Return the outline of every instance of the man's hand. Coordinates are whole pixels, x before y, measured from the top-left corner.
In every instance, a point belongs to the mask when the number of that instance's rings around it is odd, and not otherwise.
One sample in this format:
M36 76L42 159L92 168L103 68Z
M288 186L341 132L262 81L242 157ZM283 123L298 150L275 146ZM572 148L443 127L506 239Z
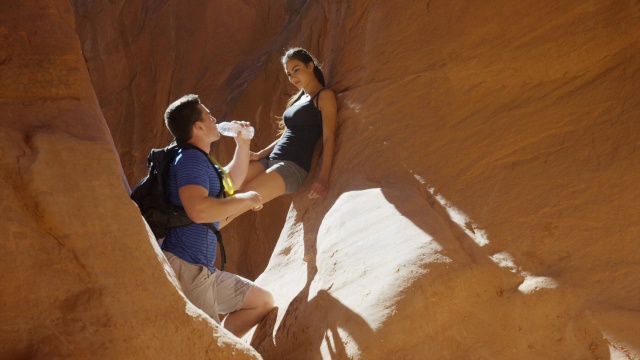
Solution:
M246 139L242 137L242 133L240 130L235 138L236 144L240 147L249 148L251 140L252 139ZM238 124L243 128L246 128L251 127L250 123L245 121L239 121L235 120L230 122Z
M242 193L238 193L234 196L237 198L246 201L248 207L255 211L262 209L263 205L263 201L259 193L258 193L254 191L250 191Z

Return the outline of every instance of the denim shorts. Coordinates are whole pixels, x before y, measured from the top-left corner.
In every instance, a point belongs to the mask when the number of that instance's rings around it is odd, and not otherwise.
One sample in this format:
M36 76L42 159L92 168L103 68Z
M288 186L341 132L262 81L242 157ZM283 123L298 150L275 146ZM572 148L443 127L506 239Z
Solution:
M270 160L265 158L258 161L264 166L267 173L274 171L280 175L284 181L286 190L285 189L285 194L291 194L300 188L307 176L308 172L292 161L284 160Z

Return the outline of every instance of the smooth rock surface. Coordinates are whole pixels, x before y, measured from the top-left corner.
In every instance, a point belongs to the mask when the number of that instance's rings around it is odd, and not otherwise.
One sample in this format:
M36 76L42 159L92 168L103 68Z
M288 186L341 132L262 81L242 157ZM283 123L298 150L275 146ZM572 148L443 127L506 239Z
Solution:
M143 176L148 149L166 145L170 139L160 119L168 103L186 93L198 93L218 118L250 119L258 132L252 148L257 150L273 142L286 97L293 92L278 61L284 48L302 45L320 58L329 85L337 92L339 105L337 147L328 195L316 201L306 197L313 176L298 193L268 204L262 211L245 215L225 229L231 268L274 292L279 310L245 338L266 359L640 359L640 246L638 242L640 206L640 4L636 1L562 1L416 2L400 5L390 2L277 1L255 4L214 0L193 8L177 1L113 3L106 1L73 2L78 35L99 104L99 109L83 69L67 4L62 2L20 5L13 20L3 4L2 43L12 44L0 50L2 125L2 224L11 241L3 241L4 284L2 323L22 324L3 333L15 356L81 358L90 351L114 350L105 357L125 357L121 334L146 334L134 338L133 358L151 358L164 353L165 339L153 335L156 328L167 327L167 319L156 314L176 313L174 351L208 351L214 356L229 356L228 347L240 346L208 324L196 323L183 312L185 302L164 277L133 205L127 202L114 144L129 185ZM223 160L230 158L234 142L225 138L213 152ZM48 277L37 277L38 293L25 283L45 263ZM81 349L60 342L81 333ZM204 345L212 331L222 345ZM235 356L255 356L245 346ZM80 179L74 171L94 166ZM137 267L117 272L122 262ZM32 30L19 28L17 20L28 23ZM112 145L100 109L114 139ZM54 37L46 47L37 41ZM17 56L22 46L30 56Z
M254 359L260 357L254 350L211 321L209 317L194 307L175 289L173 274L155 242L151 240L137 209L130 199L119 159L93 90L74 27L74 13L67 1L19 1L0 5L0 144L0 195L2 240L0 244L0 270L2 282L0 301L0 359L174 359L187 358Z

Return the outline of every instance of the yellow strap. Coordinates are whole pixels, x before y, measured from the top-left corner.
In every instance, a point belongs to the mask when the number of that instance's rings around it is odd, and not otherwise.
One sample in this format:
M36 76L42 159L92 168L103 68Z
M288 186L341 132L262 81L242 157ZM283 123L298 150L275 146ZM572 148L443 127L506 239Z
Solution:
M212 156L208 155L209 159L222 171L223 175L223 180L222 178L223 186L225 191L229 196L233 196L234 194L234 190L231 178L225 168L220 165Z

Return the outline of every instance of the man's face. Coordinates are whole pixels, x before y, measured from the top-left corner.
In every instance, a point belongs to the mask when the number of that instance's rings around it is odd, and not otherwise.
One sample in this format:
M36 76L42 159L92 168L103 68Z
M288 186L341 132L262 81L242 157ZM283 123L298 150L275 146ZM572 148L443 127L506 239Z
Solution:
M199 103L199 107L202 113L202 118L201 116L200 122L202 122L205 127L205 136L211 139L212 142L220 139L220 134L215 124L216 124L217 120L213 117L208 109L203 105Z

